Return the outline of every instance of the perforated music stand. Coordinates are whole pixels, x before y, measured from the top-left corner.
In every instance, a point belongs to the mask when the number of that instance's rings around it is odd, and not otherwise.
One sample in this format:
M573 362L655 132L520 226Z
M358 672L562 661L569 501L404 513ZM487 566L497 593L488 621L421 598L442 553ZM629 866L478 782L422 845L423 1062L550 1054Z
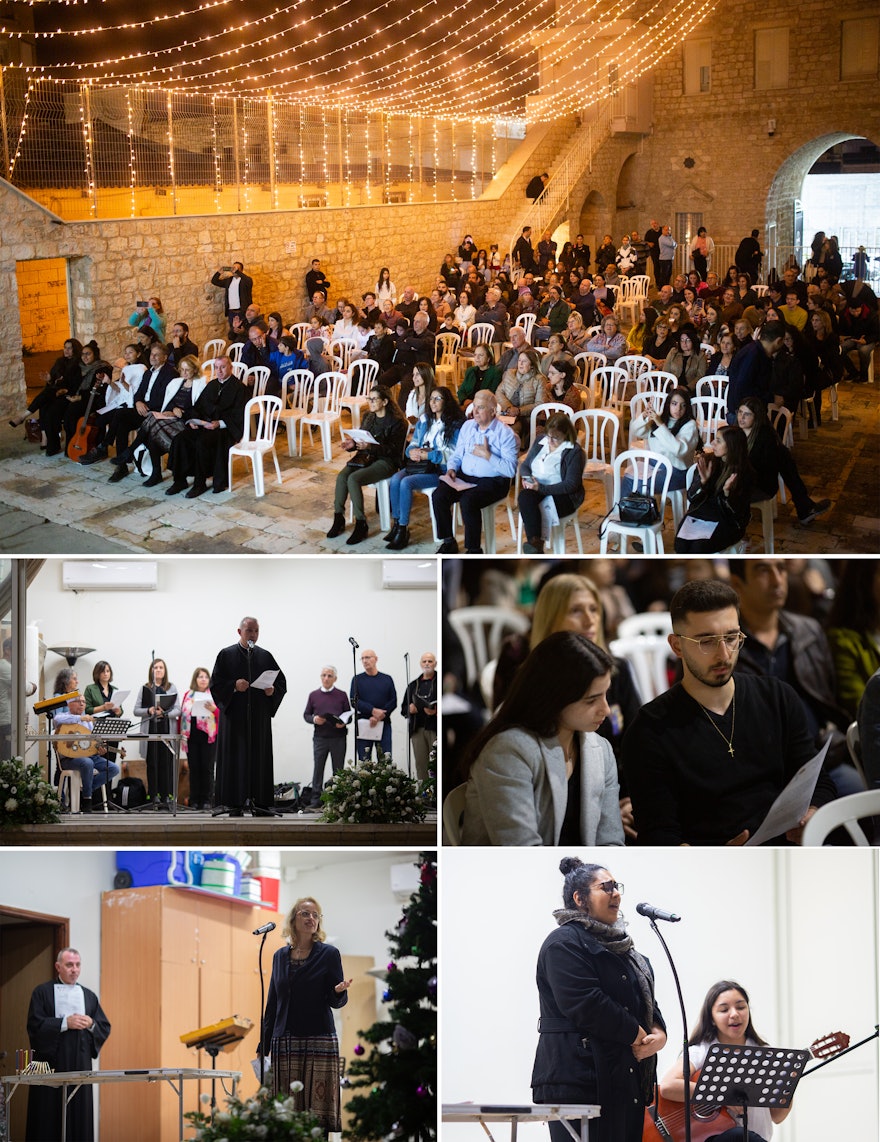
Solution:
M701 1117L700 1113L723 1106L743 1106L743 1141L748 1141L748 1109L783 1109L791 1105L796 1087L811 1056L809 1051L767 1047L725 1046L716 1043L712 1045L704 1063L692 1099L694 1117Z

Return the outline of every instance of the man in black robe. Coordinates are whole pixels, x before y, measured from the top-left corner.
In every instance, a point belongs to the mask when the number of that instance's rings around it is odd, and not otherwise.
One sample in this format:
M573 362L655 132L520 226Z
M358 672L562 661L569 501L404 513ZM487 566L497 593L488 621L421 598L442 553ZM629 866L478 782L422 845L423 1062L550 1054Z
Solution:
M80 955L74 948L65 948L59 952L55 965L58 981L41 984L32 992L27 1021L29 1041L36 1060L47 1062L54 1072L88 1071L110 1033L110 1024L95 993L77 983L81 969ZM26 1134L26 1142L56 1142L61 1137L62 1089L36 1086L29 1089ZM94 1142L93 1104L93 1087L85 1084L72 1098L67 1109L66 1136L69 1142Z
M232 816L242 816L246 806L256 816L272 816L274 795L272 720L287 692L286 680L272 654L256 645L259 635L259 621L249 616L242 619L238 629L239 641L219 652L213 669L210 688L212 696L221 711L218 734L216 800ZM262 689L251 685L264 671L278 670L273 683Z
M197 498L207 491L207 478L213 477L213 493L221 493L228 488L228 457L230 448L241 439L244 431L244 412L249 396L248 389L234 376L231 360L226 356L215 359L215 376L206 386L195 403L187 420L187 428L173 439L169 456L169 463L174 479L165 495L175 495L187 488L187 476L194 475L194 482L186 494L186 498Z

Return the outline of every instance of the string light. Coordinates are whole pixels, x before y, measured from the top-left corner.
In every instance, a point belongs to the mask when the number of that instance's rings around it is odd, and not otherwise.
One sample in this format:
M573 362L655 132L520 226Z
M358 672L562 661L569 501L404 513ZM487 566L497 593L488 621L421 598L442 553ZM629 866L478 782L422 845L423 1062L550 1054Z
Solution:
M210 0L190 10L158 14L147 20L121 23L117 25L100 25L81 28L59 28L48 31L25 30L15 31L0 26L0 33L9 35L11 38L32 40L51 39L62 36L79 37L100 34L110 35L129 30L135 30L151 27L158 23L163 23L188 18L233 2L233 0ZM39 7L47 7L45 0L40 0ZM7 3L15 3L19 0L7 0ZM29 7L37 7L36 3L29 3ZM71 6L65 0L65 6Z
M126 103L128 127L129 160L130 174L130 217L136 217L136 161L134 145L134 127L131 94L130 89L126 94Z

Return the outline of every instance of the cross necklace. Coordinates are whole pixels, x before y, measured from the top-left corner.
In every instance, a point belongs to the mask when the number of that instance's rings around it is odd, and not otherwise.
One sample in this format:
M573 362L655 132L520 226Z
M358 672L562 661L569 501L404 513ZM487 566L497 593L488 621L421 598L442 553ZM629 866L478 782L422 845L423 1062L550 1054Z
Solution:
M712 717L707 709L700 703L698 703L712 726L725 742L727 746L729 755L733 758L735 753L733 741L735 730L735 690L731 706L732 711L731 734L729 740Z

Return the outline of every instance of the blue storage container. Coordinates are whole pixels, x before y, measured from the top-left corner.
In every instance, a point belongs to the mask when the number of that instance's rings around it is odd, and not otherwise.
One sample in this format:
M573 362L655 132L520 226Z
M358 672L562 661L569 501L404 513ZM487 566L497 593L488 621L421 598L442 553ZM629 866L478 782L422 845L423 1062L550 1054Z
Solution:
M114 879L114 888L141 887L172 884L193 884L193 878L186 852L181 850L130 851L126 850L116 852L117 875Z

